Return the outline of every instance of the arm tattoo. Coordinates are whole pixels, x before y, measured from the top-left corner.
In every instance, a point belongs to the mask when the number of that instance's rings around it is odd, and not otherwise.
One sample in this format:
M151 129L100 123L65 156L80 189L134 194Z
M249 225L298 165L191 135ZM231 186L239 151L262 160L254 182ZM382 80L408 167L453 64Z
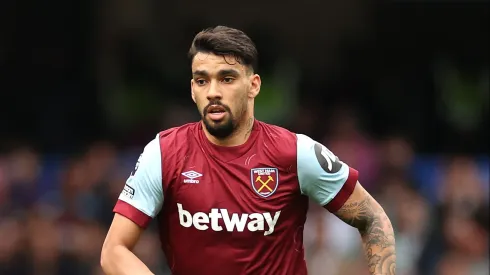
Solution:
M348 224L358 229L361 235L370 273L373 275L395 275L396 262L395 239L393 229L390 221L383 209L367 192L363 190L366 195L360 201L347 202L335 215Z

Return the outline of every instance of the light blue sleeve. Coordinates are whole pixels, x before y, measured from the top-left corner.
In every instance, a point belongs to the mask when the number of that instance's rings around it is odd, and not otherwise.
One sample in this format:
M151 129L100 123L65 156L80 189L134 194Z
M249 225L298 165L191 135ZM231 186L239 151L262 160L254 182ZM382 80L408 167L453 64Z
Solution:
M302 194L307 196L320 205L324 206L331 202L337 196L349 177L349 167L338 159L335 155L324 146L305 135L297 134L297 171L299 183Z
M127 180L123 190L119 196L119 200L124 201L153 219L161 209L164 198L162 180L162 164L159 138L158 136L146 145L136 164L135 168Z

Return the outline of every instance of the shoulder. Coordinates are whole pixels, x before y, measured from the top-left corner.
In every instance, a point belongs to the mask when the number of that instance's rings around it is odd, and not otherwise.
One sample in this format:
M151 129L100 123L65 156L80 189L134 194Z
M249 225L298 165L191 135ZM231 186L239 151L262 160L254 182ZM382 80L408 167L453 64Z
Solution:
M297 139L296 134L285 128L279 126L266 123L258 121L259 125L262 132L262 139L268 140L271 144L277 146L279 151L291 151L296 152L296 145Z
M148 143L147 143L139 157L135 166L130 176L131 177L140 177L144 178L150 176L149 178L157 177L161 177L160 167L161 167L161 153L160 147L159 136L157 136Z
M297 138L297 157L299 166L304 166L310 168L312 167L312 163L316 163L324 172L333 174L338 172L342 167L342 163L337 156L332 153L328 148L304 134L296 134ZM304 170L310 170L309 168Z
M185 124L181 126L170 128L166 130L160 132L158 135L161 147L165 150L173 149L177 149L183 145L187 144L189 138L196 136L199 128L199 122Z
M275 125L266 123L261 121L256 121L263 132L271 135L275 135L284 138L292 139L296 139L295 134L289 130L280 126Z
M328 148L307 136L301 134L297 134L297 173L301 191L322 206L328 206L327 209L334 212L343 204L353 191L358 177L358 172L343 162L332 152Z
M159 152L161 156L162 164L161 168L163 172L163 177L164 189L166 189L168 183L170 183L176 174L182 162L189 153L190 150L196 150L198 147L198 138L200 126L200 122L183 124L182 126L171 128L163 131L158 134L159 146Z
M194 133L198 130L199 126L199 122L195 122L191 123L188 123L180 126L167 129L162 131L158 134L160 138L160 139L167 140L176 139L174 138L179 137Z
M281 167L286 170L291 171L296 170L296 157L297 153L296 146L296 135L292 132L282 127L258 121L258 126L260 134L257 146L261 153L261 155L268 159L271 163L277 167Z

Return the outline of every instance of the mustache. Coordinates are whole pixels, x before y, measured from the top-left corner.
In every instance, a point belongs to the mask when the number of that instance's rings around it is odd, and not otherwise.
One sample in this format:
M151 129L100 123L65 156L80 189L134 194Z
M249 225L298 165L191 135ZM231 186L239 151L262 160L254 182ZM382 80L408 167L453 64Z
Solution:
M219 101L210 101L206 106L203 111L203 115L205 116L208 112L209 108L214 105L216 106L220 106L224 108L228 113L231 113L231 109L227 105L223 104Z

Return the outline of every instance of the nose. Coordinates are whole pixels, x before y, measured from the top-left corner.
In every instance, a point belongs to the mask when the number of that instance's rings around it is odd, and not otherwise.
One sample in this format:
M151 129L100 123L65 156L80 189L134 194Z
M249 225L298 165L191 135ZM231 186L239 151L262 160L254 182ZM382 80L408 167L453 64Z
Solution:
M220 100L222 99L222 95L216 82L217 81L211 81L207 95L207 99L210 101L216 100Z

